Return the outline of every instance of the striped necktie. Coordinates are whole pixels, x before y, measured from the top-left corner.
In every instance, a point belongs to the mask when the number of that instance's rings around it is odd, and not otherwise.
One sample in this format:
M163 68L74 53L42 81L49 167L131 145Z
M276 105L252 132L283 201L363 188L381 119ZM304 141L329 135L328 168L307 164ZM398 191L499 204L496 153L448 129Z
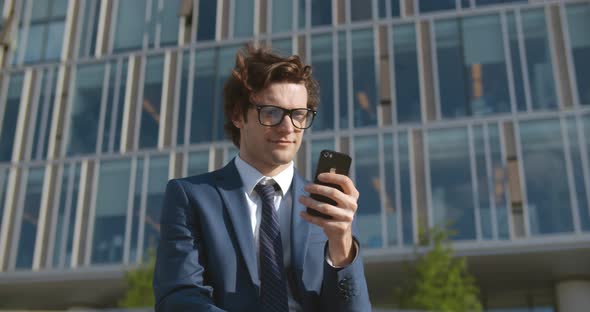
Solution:
M287 286L283 264L283 254L278 215L274 205L275 183L271 179L271 183L265 184L260 183L254 188L262 200L262 215L259 230L259 253L260 261L261 299L262 311L267 312L288 312Z

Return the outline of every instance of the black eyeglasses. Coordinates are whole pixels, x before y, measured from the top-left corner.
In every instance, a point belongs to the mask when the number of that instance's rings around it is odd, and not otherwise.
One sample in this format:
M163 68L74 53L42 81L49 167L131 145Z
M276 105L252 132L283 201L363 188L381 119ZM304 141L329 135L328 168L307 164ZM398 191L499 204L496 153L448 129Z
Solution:
M300 129L308 129L312 124L317 112L309 108L287 109L281 107L270 105L259 105L250 103L258 112L258 120L261 125L271 127L279 125L281 123L285 116L289 116L294 127Z

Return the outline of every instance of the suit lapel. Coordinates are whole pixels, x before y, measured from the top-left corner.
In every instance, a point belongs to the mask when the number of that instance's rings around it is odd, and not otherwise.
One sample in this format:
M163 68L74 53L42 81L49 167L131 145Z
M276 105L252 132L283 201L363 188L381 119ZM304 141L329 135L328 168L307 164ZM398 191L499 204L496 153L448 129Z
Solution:
M244 193L242 181L233 160L219 171L217 175L218 182L217 187L222 197L231 220L240 249L253 283L258 286L260 286L258 267L256 259L256 251L254 239L251 227L250 218Z
M306 183L304 179L295 171L292 187L293 205L291 220L291 242L292 256L291 254L293 268L302 272L306 252L310 227L309 223L300 217L300 213L306 209L298 200L299 196L309 194L303 190Z

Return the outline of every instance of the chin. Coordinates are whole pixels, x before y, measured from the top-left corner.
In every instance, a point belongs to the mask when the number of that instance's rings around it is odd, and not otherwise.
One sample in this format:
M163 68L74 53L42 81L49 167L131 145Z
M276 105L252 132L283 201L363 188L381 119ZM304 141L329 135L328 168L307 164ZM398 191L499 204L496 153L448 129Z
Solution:
M295 156L296 153L292 151L286 151L282 150L284 151L273 151L271 156L274 163L278 165L283 165L287 164L293 160Z

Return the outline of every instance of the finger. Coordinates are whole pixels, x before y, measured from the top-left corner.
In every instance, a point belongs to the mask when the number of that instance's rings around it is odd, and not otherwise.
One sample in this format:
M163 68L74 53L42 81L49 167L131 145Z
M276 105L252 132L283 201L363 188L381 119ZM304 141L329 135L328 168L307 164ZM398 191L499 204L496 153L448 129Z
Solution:
M356 199L360 198L359 197L359 193L355 186L353 182L348 176L340 174L332 173L323 173L319 175L318 174L318 178L321 182L335 184L339 185L342 189L344 193L352 196Z
M311 194L321 195L329 198L333 200L337 203L336 205L341 207L345 206L349 206L349 202L355 201L350 196L333 187L313 183L308 185L303 189Z
M314 199L306 196L299 196L299 202L303 205L324 214L332 217L332 220L348 222L352 222L354 215L354 210L343 209Z

